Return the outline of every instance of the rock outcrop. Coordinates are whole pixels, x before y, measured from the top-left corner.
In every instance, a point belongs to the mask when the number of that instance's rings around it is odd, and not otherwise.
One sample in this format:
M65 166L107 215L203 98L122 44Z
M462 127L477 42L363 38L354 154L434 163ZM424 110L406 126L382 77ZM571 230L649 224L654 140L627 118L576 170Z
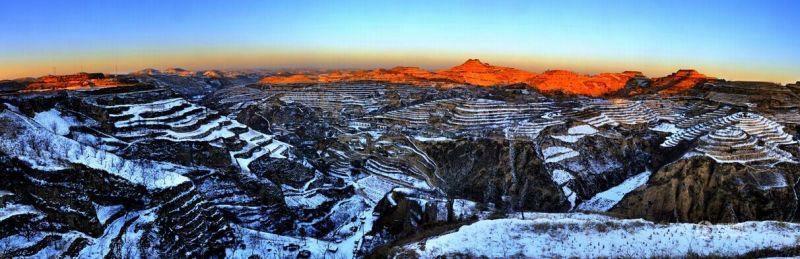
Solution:
M500 207L512 207L516 209L544 211L569 211L569 203L559 187L550 180L550 176L544 169L541 160L536 158L536 151L531 142L521 142L511 143L507 141L487 139L479 139L470 141L464 140L437 142L422 146L426 153L430 154L432 159L437 162L437 173L442 179L436 185L452 197L496 204Z
M294 75L287 75L269 76L261 79L258 83L265 84L300 84L315 83L319 82L318 80L318 76L307 75L303 74L296 74Z
M695 156L681 159L665 166L652 175L646 186L638 189L624 198L612 211L626 217L668 222L697 222L706 221L724 223L742 222L752 220L766 220L797 221L799 216L798 211L799 204L795 195L797 188L796 184L800 176L795 164L781 164L772 168L763 168L757 171L747 165L736 163L717 163L712 158L704 156Z
M682 69L665 77L657 78L654 79L652 85L654 88L658 89L660 94L668 95L680 93L691 89L701 84L714 79L698 72L698 71L690 69Z
M631 79L641 75L634 72L616 73L604 73L592 76L581 75L573 72L562 70L550 70L529 80L527 83L537 89L544 92L560 92L575 95L601 96L616 92L626 87Z
M477 59L469 59L463 64L446 70L438 71L437 74L441 75L455 82L481 86L510 85L520 83L525 83L536 75L532 73L514 68L498 66L494 66L487 63L484 63Z

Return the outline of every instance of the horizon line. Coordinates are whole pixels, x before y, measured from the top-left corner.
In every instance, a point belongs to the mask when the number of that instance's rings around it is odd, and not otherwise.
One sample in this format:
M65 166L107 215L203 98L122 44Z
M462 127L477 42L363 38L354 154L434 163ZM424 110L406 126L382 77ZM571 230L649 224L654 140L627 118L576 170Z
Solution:
M325 66L320 64L310 65L292 65L288 64L283 66L268 65L258 66L237 66L230 68L202 65L193 65L183 66L179 65L155 66L146 66L133 69L126 69L122 71L107 71L100 70L72 71L64 73L58 73L58 67L54 66L56 74L50 73L10 78L0 78L0 81L13 81L27 79L36 79L48 76L61 76L78 74L83 73L101 73L105 75L113 75L117 76L130 74L148 69L154 69L160 71L172 69L183 69L191 72L212 71L212 70L224 72L245 72L248 70L259 70L269 72L284 72L280 70L312 70L319 73L338 71L367 71L383 69L388 70L401 67L418 68L434 73L444 69L451 68L463 64L463 62L456 65L448 66L425 66L403 65L377 66L368 67L360 66L341 67L331 66ZM790 80L785 82L773 81L766 79L737 79L717 76L692 67L683 66L682 68L673 69L672 72L663 73L659 75L638 69L627 69L611 71L605 71L589 73L576 71L571 69L553 68L540 69L541 72L532 71L528 69L509 66L497 65L484 61L479 58L468 58L467 60L477 60L482 63L494 66L512 68L535 74L541 74L546 72L559 70L572 72L580 75L593 76L604 73L639 72L649 78L655 78L667 76L681 70L694 70L709 77L729 81L760 82L773 83L781 85L793 84L799 82L800 80L794 81Z

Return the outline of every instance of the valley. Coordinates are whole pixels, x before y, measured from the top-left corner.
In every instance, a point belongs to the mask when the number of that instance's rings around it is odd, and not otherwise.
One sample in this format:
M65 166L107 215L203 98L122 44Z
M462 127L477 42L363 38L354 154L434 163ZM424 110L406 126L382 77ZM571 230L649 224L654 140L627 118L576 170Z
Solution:
M284 74L150 69L124 75L83 75L72 77L50 77L20 83L0 94L0 171L6 180L0 182L0 257L149 257L306 258L559 257L791 256L800 253L800 201L797 196L800 179L800 89L793 85L731 81L709 77L689 69L654 80L632 71L583 76L569 71L548 71L540 74L489 65L472 58L460 66L434 72L408 67L379 70Z

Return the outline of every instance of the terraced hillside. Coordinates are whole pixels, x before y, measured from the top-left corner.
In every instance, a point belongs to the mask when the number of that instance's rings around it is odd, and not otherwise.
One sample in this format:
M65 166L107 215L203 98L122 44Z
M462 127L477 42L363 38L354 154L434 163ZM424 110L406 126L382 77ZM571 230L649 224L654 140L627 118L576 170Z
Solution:
M221 115L217 112L201 106L193 104L181 98L152 101L143 103L133 103L106 105L97 104L97 107L105 110L110 118L108 122L113 124L113 134L116 138L129 142L134 142L146 140L164 140L172 142L204 142L227 151L230 155L233 164L247 171L251 162L265 155L274 158L286 158L286 152L291 146L274 139L273 136L257 132L238 122Z
M781 230L793 230L800 216L797 198L800 156L798 112L786 103L796 97L783 89L772 103L760 87L745 83L736 89L721 90L709 85L669 97L641 94L631 98L606 99L539 93L529 88L456 86L437 88L365 81L284 85L266 84L247 85L247 76L228 77L224 72L194 73L182 70L134 74L136 87L92 90L8 94L0 97L0 172L9 180L0 182L0 257L182 257L281 258L426 257L466 255L504 257L495 249L478 249L479 244L508 244L507 250L526 256L611 256L627 245L604 237L618 234L637 244L650 244L632 256L681 256L691 251L681 240L695 238L700 230L714 232L704 237L709 245L696 253L703 255L740 255L772 251L766 255L793 255L797 248ZM553 249L558 239L581 240L562 250ZM550 249L533 252L525 241L545 245ZM742 246L716 246L718 240L735 241ZM771 243L759 238L758 232L780 241ZM681 249L665 253L670 244ZM653 238L666 233L674 235L668 238Z

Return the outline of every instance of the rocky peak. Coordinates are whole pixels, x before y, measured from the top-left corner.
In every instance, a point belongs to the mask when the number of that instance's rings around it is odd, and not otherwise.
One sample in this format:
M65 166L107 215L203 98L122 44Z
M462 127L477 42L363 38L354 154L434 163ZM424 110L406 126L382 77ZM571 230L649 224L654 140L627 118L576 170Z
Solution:
M167 68L169 69L165 69L163 72L167 74L172 74L182 76L190 76L194 75L194 73L188 70L181 68Z
M658 93L665 94L676 94L693 88L696 86L714 78L704 75L693 69L681 69L665 77L657 78L653 79L653 86L663 89Z
M701 78L705 78L706 76L693 69L681 69L671 75L678 77L682 77Z
M479 59L468 59L467 61L460 65L452 68L450 70L454 71L475 72L485 72L490 70L494 68L494 66L490 65L491 64L481 62Z
M622 74L632 77L644 77L644 74L640 71L629 71L631 70L622 72Z

